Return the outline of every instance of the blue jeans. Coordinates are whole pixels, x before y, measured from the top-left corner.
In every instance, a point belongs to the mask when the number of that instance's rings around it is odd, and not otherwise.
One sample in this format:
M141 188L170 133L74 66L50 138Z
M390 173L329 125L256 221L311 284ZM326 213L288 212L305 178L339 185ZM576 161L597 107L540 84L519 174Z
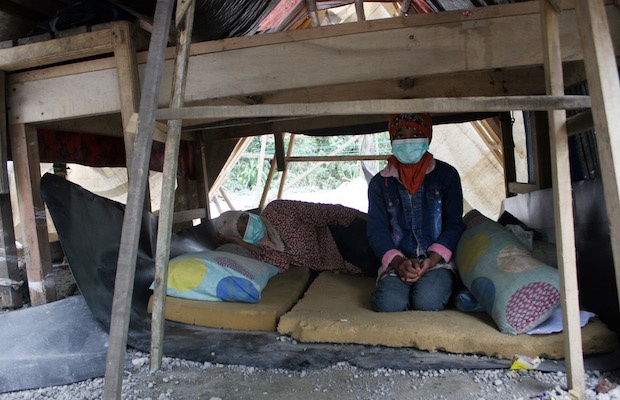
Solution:
M374 310L380 312L395 312L411 310L428 311L441 311L449 301L453 288L454 277L452 272L444 268L438 268L428 272L421 277L418 282L409 285L401 281L400 277L394 272L386 274L379 279L371 298L372 305Z

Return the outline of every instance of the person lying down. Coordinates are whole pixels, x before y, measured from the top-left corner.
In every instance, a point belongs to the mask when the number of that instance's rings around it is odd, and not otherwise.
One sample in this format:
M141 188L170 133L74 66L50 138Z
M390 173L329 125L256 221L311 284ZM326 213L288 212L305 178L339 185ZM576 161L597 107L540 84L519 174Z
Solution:
M275 266L282 272L287 270L292 266L306 267L316 271L340 271L353 274L364 274L375 277L381 262L372 253L366 237L366 214L354 209L340 205L315 203L289 200L275 200L268 204L260 215L244 211L226 211L213 220L218 239L223 243L236 245L238 252L226 245L218 249L243 254L244 250L252 257Z

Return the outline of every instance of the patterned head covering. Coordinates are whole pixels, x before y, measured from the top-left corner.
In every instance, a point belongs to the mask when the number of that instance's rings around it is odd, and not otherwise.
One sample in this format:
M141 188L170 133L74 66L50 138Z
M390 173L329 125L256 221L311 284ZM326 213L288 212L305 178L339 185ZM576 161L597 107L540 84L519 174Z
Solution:
M230 210L223 213L212 221L216 231L222 234L238 237L243 239L242 235L238 232L237 223L240 217L247 212L243 211ZM273 248L279 251L285 251L285 246L279 234L267 218L259 216L266 229L266 235L259 243L268 245Z
M410 114L394 114L390 116L388 126L389 128L390 140L393 140L395 134L403 127L409 127L422 132L431 142L432 136L432 119L430 114L426 113L412 113Z

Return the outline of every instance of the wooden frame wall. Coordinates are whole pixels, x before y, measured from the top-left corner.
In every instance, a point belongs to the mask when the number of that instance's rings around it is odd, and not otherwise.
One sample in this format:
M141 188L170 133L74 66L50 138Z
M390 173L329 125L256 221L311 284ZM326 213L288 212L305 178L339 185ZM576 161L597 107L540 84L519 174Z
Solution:
M614 151L618 152L620 135L610 135L620 129L618 76L614 56L620 53L620 10L601 1L564 1L561 8L556 1L541 0L540 5L530 2L476 9L467 15L454 12L370 22L197 44L190 51L186 99L188 105L207 105L203 108L154 110L170 103L172 50L165 48L164 22L155 23L152 41L159 41L150 53L137 55L138 70L142 69L147 55L137 138L142 152L134 152L131 166L143 163L143 152L150 148L155 119L184 119L186 129L196 125L202 129L221 119L271 116L272 124L291 118L331 115L346 118L352 115L369 118L394 112L506 111L512 109L551 110L592 107L595 126L604 145L599 147L610 222L620 220L618 185L620 163L614 160ZM27 176L35 166L34 150L19 149L33 129L31 125L68 120L118 114L123 107L115 75L118 67L113 59L103 59L8 75L9 139L27 159L19 176ZM579 379L578 356L580 343L572 336L576 294L571 283L574 260L570 259L570 224L564 220L556 226L565 240L560 247L569 363L569 383L576 397L583 395L583 386ZM558 160L565 153L556 142L565 140L565 125L557 111L550 112L555 170L554 182L562 214L571 214L565 183L567 172ZM129 211L141 210L142 204L128 205L128 217L123 226L122 248L119 257L119 270L127 271L130 278L139 224ZM108 361L112 380L119 386L127 325L112 320L110 347L115 362ZM558 90L562 65L567 69L569 78L583 76L580 60L584 60L592 97L565 96ZM133 279L117 280L117 291L125 300L115 298L114 309L123 315ZM0 50L0 70L10 71L27 62L6 50ZM143 202L144 192L142 177L135 176L130 183L131 200ZM36 180L26 177L20 196L27 199L37 199ZM611 223L614 259L620 260L619 226ZM29 244L41 258L43 235L35 230L31 236L39 238L39 243ZM159 81L151 75L161 73L165 83L159 96ZM171 9L171 0L158 0L158 7ZM546 80L548 96L536 97L526 95L543 93ZM546 77L534 73L545 64ZM616 264L616 278L620 289L620 266ZM410 100L391 100L417 95L422 98ZM576 37L575 20L579 23L581 38ZM258 98L260 104L248 107L247 102ZM107 391L107 398L119 393L115 388ZM440 83L444 80L458 85L451 88ZM261 60L260 64L243 62L248 59ZM79 87L82 95L65 87ZM304 99L302 104L292 104L294 99ZM463 93L473 93L474 97L464 98ZM230 73L230 65L235 65L235 74ZM537 46L544 35L544 46ZM447 99L447 92L457 97Z

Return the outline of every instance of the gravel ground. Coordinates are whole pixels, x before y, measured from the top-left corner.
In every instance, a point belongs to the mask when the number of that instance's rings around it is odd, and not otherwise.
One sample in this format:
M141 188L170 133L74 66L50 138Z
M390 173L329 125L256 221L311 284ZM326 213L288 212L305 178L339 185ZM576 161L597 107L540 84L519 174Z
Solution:
M566 374L562 372L514 371L500 369L486 370L465 370L449 369L414 371L388 369L364 370L342 362L328 368L303 371L294 371L194 362L172 358L164 358L161 371L149 372L149 355L131 349L129 353L134 368L125 371L121 398L129 400L205 399L210 400L257 399L400 399L467 400L518 399L563 400L570 399L566 390ZM87 400L101 398L105 379L97 378L69 385L8 393L0 395L1 400L32 399ZM608 400L620 399L620 371L604 372L588 371L585 378L586 386L586 399Z

